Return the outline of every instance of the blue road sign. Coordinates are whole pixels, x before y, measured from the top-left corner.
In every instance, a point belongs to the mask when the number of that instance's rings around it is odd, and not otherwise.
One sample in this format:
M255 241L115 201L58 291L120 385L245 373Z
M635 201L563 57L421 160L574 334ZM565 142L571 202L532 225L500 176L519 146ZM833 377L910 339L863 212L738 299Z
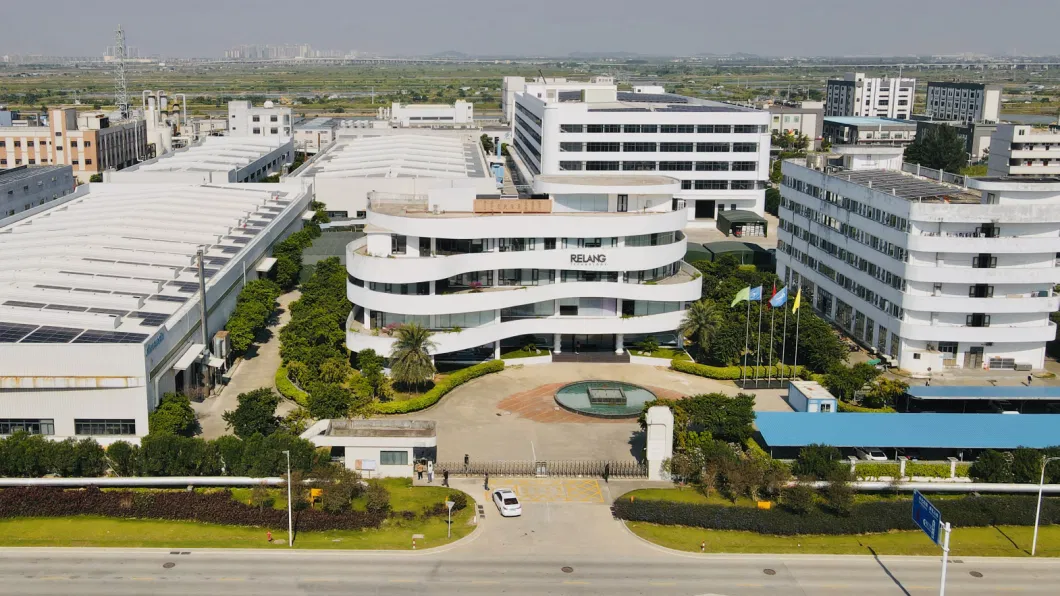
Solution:
M942 524L939 510L925 497L918 491L914 491L914 496L912 508L912 519L936 544L940 544L939 541Z

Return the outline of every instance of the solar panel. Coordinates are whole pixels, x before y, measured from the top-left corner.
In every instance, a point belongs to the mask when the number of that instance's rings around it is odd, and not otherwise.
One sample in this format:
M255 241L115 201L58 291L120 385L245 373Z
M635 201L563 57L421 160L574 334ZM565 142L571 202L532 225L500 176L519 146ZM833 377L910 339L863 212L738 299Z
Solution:
M199 290L199 284L195 282L185 282L176 281L172 282L168 282L167 286L177 287L179 292L180 290L182 292L193 293Z
M170 315L162 313L158 313L142 311L135 311L128 314L130 317L142 319L140 325L144 326L157 327L163 325Z
M218 248L226 254L236 254L241 250L241 247L235 246L220 245Z
M84 312L88 310L88 307L68 305L56 304L50 304L44 307L44 308L48 310L55 310L71 312Z
M87 330L74 340L73 343L140 343L148 337L147 334L107 331Z
M122 317L126 316L130 312L123 310L104 308L89 308L88 312L92 313L101 314L107 314Z
M187 297L158 294L150 297L151 300L171 302L183 303L187 302L188 298Z
M70 287L50 285L39 284L35 284L34 287L43 289L64 290L70 290Z
M43 326L38 329L21 340L21 343L68 343L82 333L83 329L76 329L61 327Z
M226 238L238 244L248 244L251 240L251 238L232 236L227 236Z
M22 324L14 323L0 322L0 343L16 343L38 327L35 325Z
M682 96L671 94L661 94L641 93L623 92L621 91L617 93L617 100L622 101L652 103L688 103L688 98Z
M9 306L27 308L32 308L39 309L43 308L47 305L44 303L31 302L15 300L9 300L2 303L6 306Z
M214 256L212 257L206 257L207 264L212 265L222 266L230 262L231 258L225 257L220 257Z
M664 108L657 108L655 112L731 112L736 110L727 107L696 105L671 105Z

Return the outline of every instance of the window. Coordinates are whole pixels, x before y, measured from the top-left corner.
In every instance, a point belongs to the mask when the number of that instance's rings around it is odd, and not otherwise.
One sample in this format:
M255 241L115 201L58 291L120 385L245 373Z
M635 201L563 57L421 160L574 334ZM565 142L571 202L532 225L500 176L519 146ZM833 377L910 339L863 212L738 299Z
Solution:
M559 164L559 169L562 171L579 171L583 169L583 163L579 161L560 161Z
M270 118L270 122L278 122L278 117L275 115L271 115Z
M560 152L581 152L583 149L583 143L577 142L560 142Z
M990 315L979 313L975 313L966 315L966 326L975 327L990 327Z
M621 126L617 124L605 124L603 132L606 133L621 133Z
M136 435L135 423L135 419L75 419L75 434L80 435Z
M972 268L996 268L997 264L997 257L988 254L984 253L972 258Z
M256 115L255 114L252 118L252 122L260 122L260 117Z
M587 161L585 164L585 169L589 171L615 171L619 170L619 162L615 161Z
M586 152L616 152L620 151L620 143L614 142L590 142L586 144Z
M91 142L89 141L85 141L84 140L83 145L85 148L91 147Z
M681 186L682 190L688 190L692 189L692 184L694 183L690 180L684 180L682 181L681 182Z
M757 162L733 162L731 167L732 171L755 171L757 167Z
M758 125L733 125L733 132L739 134L752 134L760 132Z
M628 212L628 195L622 194L617 195L617 212Z
M270 129L270 134L277 134L278 132L278 128L274 127L273 127L271 128Z
M628 142L622 144L622 150L625 152L655 152L657 149L657 144L650 142Z
M544 250L552 250L556 249L556 238L544 238Z
M668 143L664 142L659 144L659 150L662 152L693 152L693 143Z
M54 419L0 419L0 435L9 435L21 431L31 434L54 435Z
M734 143L732 150L734 152L756 152L758 149L758 143Z
M408 451L380 451L380 458L379 465L408 465L409 458Z
M93 161L92 159L85 159L84 161L85 165L92 165Z
M560 126L560 132L565 133L580 133L584 131L583 125L577 124L564 124Z
M646 124L642 125L632 124L628 124L623 126L623 132L628 133L656 133L658 129L656 125L652 125Z
M728 180L695 180L695 190L723 190L728 189ZM723 204L718 206L723 209Z
M654 171L656 168L656 162L652 161L624 161L622 164L622 171Z
M683 162L663 161L659 163L658 167L660 171L692 171L693 162Z
M21 147L21 141L14 141L14 147Z
M27 141L27 147L34 147L34 141L30 140L32 141ZM76 146L76 141L75 141L71 143L74 144L72 145Z
M406 254L407 246L407 237L404 235L395 235L397 234L391 236L391 252L395 254Z
M696 143L696 152L729 152L731 147L729 143Z
M252 134L261 134L261 129L258 127L256 127L252 129Z
M731 168L729 162L711 161L709 162L695 162L695 171L727 171Z

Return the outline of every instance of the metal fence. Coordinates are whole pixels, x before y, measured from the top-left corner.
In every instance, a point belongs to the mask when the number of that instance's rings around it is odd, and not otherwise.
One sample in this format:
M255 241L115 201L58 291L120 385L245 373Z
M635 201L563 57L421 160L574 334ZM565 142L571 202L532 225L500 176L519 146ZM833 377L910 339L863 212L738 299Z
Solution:
M554 461L471 461L465 466L463 462L438 462L434 467L437 475L447 470L452 476L481 476L487 473L493 476L564 477L603 477L606 471L608 478L645 478L649 475L647 465L630 460L624 461L582 460L562 460Z

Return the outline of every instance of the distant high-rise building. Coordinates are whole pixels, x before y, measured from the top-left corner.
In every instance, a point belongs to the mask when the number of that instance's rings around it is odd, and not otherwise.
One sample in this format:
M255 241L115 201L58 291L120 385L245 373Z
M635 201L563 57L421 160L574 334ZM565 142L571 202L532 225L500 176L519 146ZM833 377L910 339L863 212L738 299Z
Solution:
M916 79L907 78L866 78L864 73L846 73L843 79L832 79L827 82L825 116L858 116L909 119L913 108Z
M987 85L980 83L950 82L928 82L925 113L933 120L958 121L966 123L982 122L996 123L999 118L1001 95L1001 85Z

